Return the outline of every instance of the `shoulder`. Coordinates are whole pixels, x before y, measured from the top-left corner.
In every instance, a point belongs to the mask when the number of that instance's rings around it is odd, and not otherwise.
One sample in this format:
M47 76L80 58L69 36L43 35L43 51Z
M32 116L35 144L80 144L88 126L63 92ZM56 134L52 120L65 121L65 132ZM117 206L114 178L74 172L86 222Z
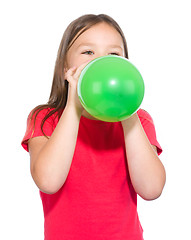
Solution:
M141 121L146 120L153 124L154 124L153 121L152 117L151 116L147 111L143 109L139 109L137 112L137 114Z
M137 113L144 130L151 144L157 147L157 151L158 155L160 155L162 151L162 149L157 139L156 132L153 120L149 113L146 111L142 109L139 109Z
M44 117L48 114L53 110L54 110L54 108L50 108L48 107L44 108L43 106L43 108L39 106L35 107L34 110L33 108L29 114L30 117L36 117L40 118Z
M21 145L22 143L23 148L28 151L28 143L29 139L41 136L51 136L52 133L56 126L58 122L58 116L57 112L54 111L52 111L56 109L49 108L45 108L35 107L30 113L27 120L27 128L23 139Z
M53 129L54 130L58 122L58 112L54 110L56 109L54 108L46 107L46 109L43 105L43 107L37 106L39 107L34 108L30 113L27 120L27 128L30 129L32 129L31 128L35 130L39 129L43 129L43 131L48 131L49 135L50 128L52 132Z
M58 116L58 112L55 111L55 108L45 107L39 107L41 106L34 108L29 114L28 119L29 121L33 120L31 121L36 121L37 119L43 121L43 120L48 122L52 124L57 120Z

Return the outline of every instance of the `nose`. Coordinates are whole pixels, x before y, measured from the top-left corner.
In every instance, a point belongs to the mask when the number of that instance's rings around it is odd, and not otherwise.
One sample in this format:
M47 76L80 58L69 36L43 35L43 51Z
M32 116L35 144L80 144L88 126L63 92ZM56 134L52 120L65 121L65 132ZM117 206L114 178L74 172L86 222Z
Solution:
M93 59L105 56L107 55L107 53L103 51L103 52L96 53L93 58Z

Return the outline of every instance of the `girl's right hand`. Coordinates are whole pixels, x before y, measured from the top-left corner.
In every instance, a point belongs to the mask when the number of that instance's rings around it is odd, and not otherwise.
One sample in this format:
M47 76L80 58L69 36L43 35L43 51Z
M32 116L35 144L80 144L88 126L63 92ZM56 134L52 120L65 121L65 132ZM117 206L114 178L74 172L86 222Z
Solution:
M78 67L73 67L66 71L65 74L65 79L68 81L69 85L68 91L67 106L74 106L78 112L82 113L82 112L84 109L80 102L77 92L77 85L80 74L83 69L90 61L84 63L77 68Z

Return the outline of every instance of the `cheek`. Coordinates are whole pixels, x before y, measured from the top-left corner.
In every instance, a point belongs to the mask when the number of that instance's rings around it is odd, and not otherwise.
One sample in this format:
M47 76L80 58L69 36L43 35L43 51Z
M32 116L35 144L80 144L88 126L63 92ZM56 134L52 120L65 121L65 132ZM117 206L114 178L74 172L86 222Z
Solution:
M74 54L70 56L67 59L67 67L68 69L74 67L74 66L78 68L80 66L85 63L87 63L94 59L96 57L89 56L82 54Z
M67 60L67 68L69 69L75 66L75 67L79 67L84 62L83 55L75 54L76 53L68 55Z

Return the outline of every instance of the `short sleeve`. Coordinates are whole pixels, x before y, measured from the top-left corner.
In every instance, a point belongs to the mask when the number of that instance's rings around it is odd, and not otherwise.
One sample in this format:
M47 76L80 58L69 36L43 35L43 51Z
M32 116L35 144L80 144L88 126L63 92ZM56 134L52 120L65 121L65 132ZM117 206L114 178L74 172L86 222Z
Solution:
M32 118L31 120L32 112L29 115L27 119L27 126L25 134L23 139L21 143L22 147L27 151L29 151L28 147L28 143L29 139L40 136L44 136L44 135L41 129L41 123L43 119L49 110L50 109L42 109L38 114L34 123L34 119L35 113ZM55 127L55 122L53 117L49 117L45 122L43 128L43 130L46 136L51 136L52 133Z
M157 152L159 156L162 152L162 149L158 141L156 136L156 132L153 120L149 113L142 109L139 109L137 113L138 115L144 130L151 144L157 147Z

